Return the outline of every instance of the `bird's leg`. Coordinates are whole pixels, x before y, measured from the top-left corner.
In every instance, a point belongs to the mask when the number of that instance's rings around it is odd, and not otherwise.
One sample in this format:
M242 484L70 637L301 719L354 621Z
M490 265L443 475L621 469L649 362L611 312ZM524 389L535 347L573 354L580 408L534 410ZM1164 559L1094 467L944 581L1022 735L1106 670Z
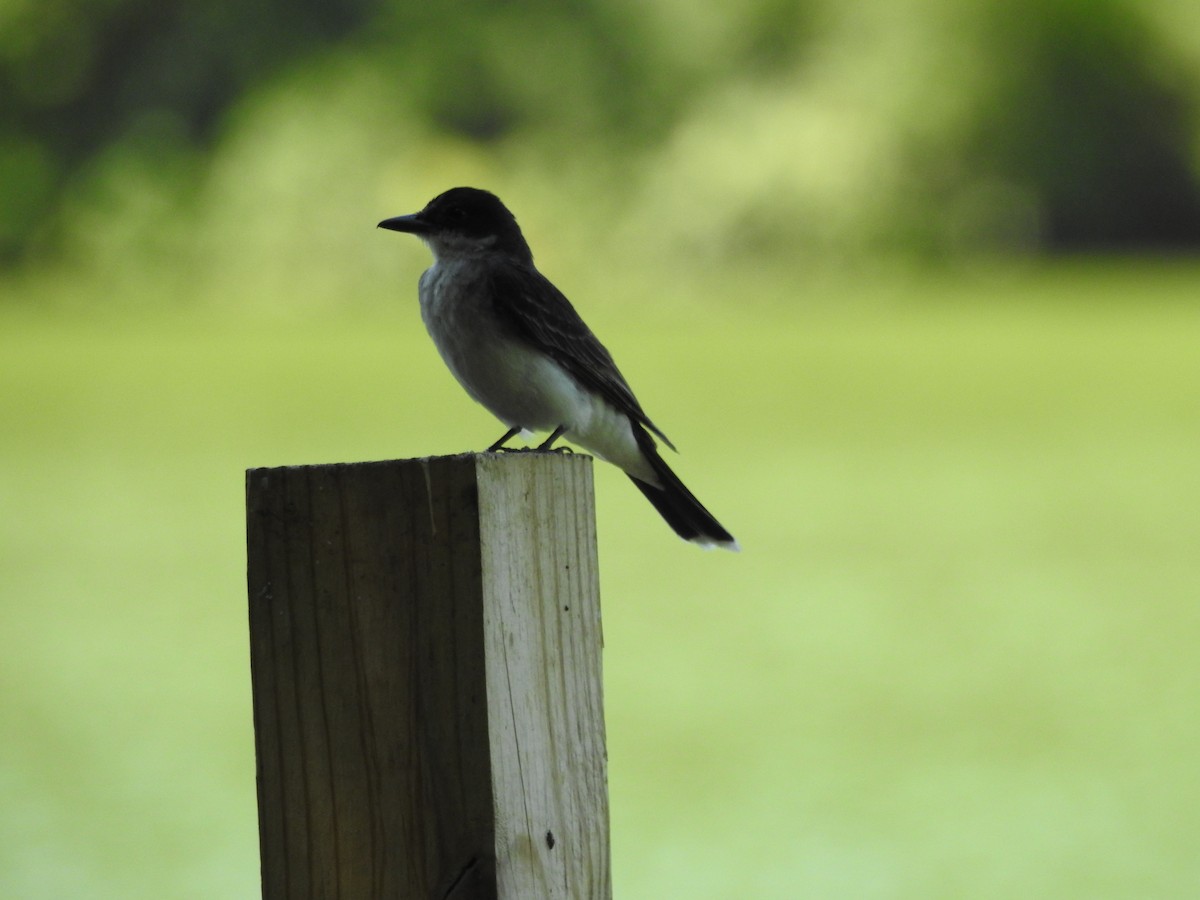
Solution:
M512 427L504 435L490 446L486 452L499 452L504 449L503 445L521 430L519 427Z
M553 443L567 430L567 425L560 425L553 431L547 439L536 447L536 450L540 452L552 452ZM570 452L569 449L564 447L553 452Z

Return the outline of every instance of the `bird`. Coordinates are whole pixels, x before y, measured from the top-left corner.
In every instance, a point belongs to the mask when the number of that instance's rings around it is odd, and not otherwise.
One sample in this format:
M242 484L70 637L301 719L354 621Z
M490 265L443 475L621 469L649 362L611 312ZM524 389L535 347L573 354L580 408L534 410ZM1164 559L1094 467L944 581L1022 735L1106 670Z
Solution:
M418 212L379 221L378 228L415 235L430 249L434 262L418 279L418 297L423 322L446 365L467 393L509 429L487 449L499 453L515 435L549 431L549 437L534 449L548 452L560 437L621 468L679 536L700 546L740 550L739 544L672 471L658 451L656 438L675 451L674 445L648 417L609 353L560 290L535 267L532 253L513 214L495 194L478 188L454 187L436 196Z

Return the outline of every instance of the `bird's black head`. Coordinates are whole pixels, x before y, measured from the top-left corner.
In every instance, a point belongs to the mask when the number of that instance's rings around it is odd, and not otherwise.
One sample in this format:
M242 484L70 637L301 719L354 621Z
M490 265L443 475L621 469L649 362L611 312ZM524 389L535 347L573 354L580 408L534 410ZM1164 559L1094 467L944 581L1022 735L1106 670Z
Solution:
M378 227L418 235L428 244L436 257L463 256L487 252L498 252L512 256L525 263L532 263L532 254L513 215L495 195L487 191L466 187L455 187L437 196L416 214L391 218L380 222Z

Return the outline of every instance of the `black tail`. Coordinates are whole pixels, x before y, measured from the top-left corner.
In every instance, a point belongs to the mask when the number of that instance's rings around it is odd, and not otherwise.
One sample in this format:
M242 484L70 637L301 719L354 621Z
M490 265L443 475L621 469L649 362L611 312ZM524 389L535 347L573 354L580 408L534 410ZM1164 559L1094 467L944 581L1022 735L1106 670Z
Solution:
M632 481L653 505L668 524L681 538L707 547L718 546L735 551L741 550L736 540L694 496L661 458L651 436L635 425L634 430L643 454L650 463L662 487L657 487L630 476Z

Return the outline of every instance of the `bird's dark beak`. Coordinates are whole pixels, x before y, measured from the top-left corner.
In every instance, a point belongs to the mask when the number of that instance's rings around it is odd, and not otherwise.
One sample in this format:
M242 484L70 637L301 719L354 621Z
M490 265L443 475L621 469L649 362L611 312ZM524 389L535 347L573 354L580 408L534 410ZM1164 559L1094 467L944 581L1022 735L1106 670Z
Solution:
M429 233L431 229L422 219L419 214L413 214L386 219L380 222L377 227L395 231L421 235Z

